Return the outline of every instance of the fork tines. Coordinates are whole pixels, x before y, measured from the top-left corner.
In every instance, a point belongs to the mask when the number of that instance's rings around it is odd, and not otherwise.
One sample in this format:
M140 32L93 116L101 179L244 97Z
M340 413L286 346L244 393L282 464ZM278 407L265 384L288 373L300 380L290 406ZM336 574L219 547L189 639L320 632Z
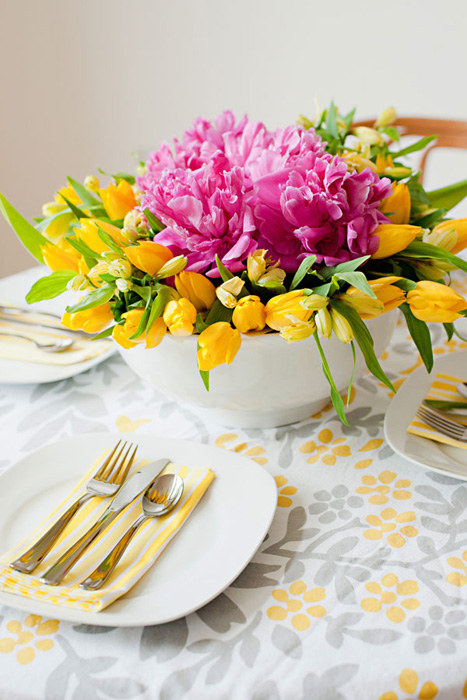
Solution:
M467 428L451 419L447 418L437 411L427 406L420 406L417 413L429 426L448 437L458 440L467 440Z

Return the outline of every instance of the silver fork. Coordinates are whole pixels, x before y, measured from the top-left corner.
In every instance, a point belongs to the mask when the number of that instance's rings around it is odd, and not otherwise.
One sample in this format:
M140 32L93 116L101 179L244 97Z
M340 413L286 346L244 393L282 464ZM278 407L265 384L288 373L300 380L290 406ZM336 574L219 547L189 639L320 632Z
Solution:
M467 442L467 428L453 420L446 417L439 412L427 406L420 406L417 413L428 425L447 437L463 442Z
M125 442L121 445L121 439L110 454L102 461L93 477L86 483L86 492L74 503L65 512L36 543L17 559L9 565L18 572L28 574L32 573L37 566L51 549L67 525L79 509L94 497L108 498L115 495L123 483L134 460L137 449L136 445L130 455L134 444Z
M72 346L74 342L72 339L61 338L51 342L40 342L28 336L12 333L6 333L0 332L0 336L4 337L16 338L24 340L34 344L36 348L42 351L52 353L60 353L66 350Z

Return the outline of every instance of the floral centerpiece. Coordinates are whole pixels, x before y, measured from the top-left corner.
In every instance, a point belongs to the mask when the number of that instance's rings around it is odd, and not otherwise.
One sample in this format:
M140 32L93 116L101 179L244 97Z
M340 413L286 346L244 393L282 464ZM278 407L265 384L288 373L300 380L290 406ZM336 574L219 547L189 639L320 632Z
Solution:
M82 299L67 309L62 321L67 327L113 338L126 349L142 344L151 349L162 342L167 333L179 336L198 334L197 361L202 380L209 391L209 373L221 364L233 362L245 334L278 333L289 343L314 337L336 411L346 423L344 401L334 383L320 338L335 336L355 355L356 342L370 371L389 387L394 388L379 364L365 320L400 307L410 333L429 372L433 365L433 354L427 322L442 323L449 338L456 332L453 321L467 314L467 301L449 286L451 270L467 270L467 263L455 255L467 245L467 220L449 220L446 213L467 194L466 181L432 192L424 191L419 175L403 162L403 157L424 147L433 139L427 137L405 148L400 146L394 109L385 110L372 128L352 126L355 111L342 116L332 102L313 122L302 116L297 124L271 131L263 123L236 119L232 112L225 112L213 121L198 119L172 147L165 143L138 167L137 177L118 172L106 188L90 175L82 184L70 178L32 226L0 195L1 210L29 251L53 272L35 283L25 299L30 303L55 297L68 289L83 291Z

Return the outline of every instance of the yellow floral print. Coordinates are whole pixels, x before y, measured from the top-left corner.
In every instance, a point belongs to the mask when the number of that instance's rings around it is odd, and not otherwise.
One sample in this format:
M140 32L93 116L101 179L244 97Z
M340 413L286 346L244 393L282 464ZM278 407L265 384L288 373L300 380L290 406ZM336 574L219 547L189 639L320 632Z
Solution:
M411 669L404 669L399 676L399 683L400 689L404 694L404 696L400 695L392 691L384 693L380 696L379 700L407 700L412 700L416 697L420 700L433 700L436 696L438 692L438 688L433 682L429 681L425 682L419 688L419 679L417 673ZM417 690L418 688L418 693L416 696Z
M376 505L381 505L386 504L391 496L398 500L405 500L411 498L412 494L406 488L412 484L409 480L401 480L393 481L397 478L397 474L388 470L384 470L376 477L372 475L364 475L361 479L363 486L357 488L356 492L363 495L369 495L369 503Z
M376 515L367 515L366 520L371 527L363 532L364 537L371 540L380 540L387 534L387 542L391 547L400 548L406 544L406 538L411 538L417 535L418 531L413 525L407 524L415 521L416 517L413 511L407 511L399 514L392 508L386 508L381 513L381 518Z
M59 628L59 620L47 620L43 621L41 616L31 614L26 617L24 621L24 626L19 620L11 620L6 625L8 632L13 636L0 638L0 653L10 653L16 650L16 658L19 663L23 665L31 663L34 659L36 655L36 650L43 652L51 650L54 646L54 642L51 636L57 632ZM35 640L35 636L40 638Z
M297 491L297 488L292 486L286 486L288 479L282 475L279 475L274 478L279 491L277 506L282 507L287 507L291 506L293 502L290 496L294 495Z
M462 560L458 557L449 557L446 562L452 567L459 570L459 571L452 572L447 575L447 581L451 584L458 587L464 587L467 583L467 550L465 550L462 555Z
M331 466L335 464L338 457L346 457L351 455L350 447L345 442L345 438L341 438L333 439L333 434L331 430L327 429L322 429L318 435L318 441L322 444L318 444L313 440L305 442L300 448L301 453L312 454L307 460L308 463L315 463L320 460L326 465Z
M384 441L384 440L380 438L374 438L370 440L363 446L359 449L359 452L363 452L370 451L377 449L383 445Z
M291 584L287 591L283 589L276 589L272 591L272 595L275 600L282 604L269 607L267 611L267 615L271 620L280 621L286 620L289 615L291 615L291 623L296 630L300 631L304 631L310 627L311 623L311 618L318 618L323 617L326 613L326 609L319 603L325 599L325 589L316 587L308 590L306 584L300 580ZM311 603L304 610L304 606Z
M139 426L152 421L149 419L145 419L133 420L125 415L120 415L116 421L116 426L118 431L123 433L134 432L138 429Z
M242 454L251 458L256 462L261 465L267 464L268 460L265 456L265 449L260 446L248 447L248 443L244 442L239 442L238 444L227 447L226 444L234 441L239 440L239 435L232 433L221 434L216 440L214 444L218 447Z
M415 610L420 606L420 602L415 598L406 596L412 596L419 591L418 582L411 580L399 581L398 577L394 574L390 573L383 576L381 580L381 584L375 581L366 582L365 587L372 596L366 598L361 601L361 606L365 611L377 613L384 609L389 620L397 623L401 622L406 618L406 614L405 610Z
M354 469L365 469L373 463L373 459L367 459L365 460L361 460L354 465Z

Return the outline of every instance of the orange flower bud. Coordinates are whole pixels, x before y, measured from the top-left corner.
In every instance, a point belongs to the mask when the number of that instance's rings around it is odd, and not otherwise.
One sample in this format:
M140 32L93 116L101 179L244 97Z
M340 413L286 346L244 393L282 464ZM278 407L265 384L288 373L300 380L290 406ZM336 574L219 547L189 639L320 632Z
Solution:
M71 313L64 313L62 320L63 325L73 330L82 330L88 333L98 333L103 329L114 319L108 302L99 306L89 309L70 314Z
M232 321L236 328L242 333L247 333L250 331L259 331L263 330L266 324L266 312L265 307L258 296L251 295L240 298L233 312Z
M379 237L379 245L378 249L371 257L374 259L388 258L402 251L415 239L422 229L418 226L390 224L383 224L378 226L372 234Z
M196 320L196 309L188 299L182 298L176 301L174 300L169 301L165 308L163 316L164 323L168 326L168 329L173 335L182 336L192 335L193 331L193 326Z
M447 233L454 230L458 236L458 241L450 250L451 253L456 254L462 251L467 245L467 218L462 219L455 219L443 222L434 227L433 233Z
M428 322L451 323L461 316L460 312L467 309L467 303L465 299L451 288L436 282L425 280L417 283L416 288L408 292L407 296L407 300L414 316L420 320Z
M392 195L383 201L380 210L383 213L391 220L393 224L408 224L410 219L411 201L409 189L404 183L392 183L393 191Z
M218 322L209 326L199 335L197 357L199 369L203 371L209 371L222 364L230 364L236 356L241 344L241 337L240 333L237 329L233 329L229 323L223 322Z
M125 247L125 255L134 266L140 270L153 276L155 276L161 267L174 256L168 248L152 241L142 241L138 245Z
M175 277L175 286L181 297L188 299L195 307L198 311L202 311L210 309L216 299L216 293L214 284L208 278L201 274L190 271L183 271Z
M124 219L127 213L137 206L136 199L132 188L130 184L124 180L121 180L118 185L110 184L107 188L98 190L104 206L110 219L115 220Z

